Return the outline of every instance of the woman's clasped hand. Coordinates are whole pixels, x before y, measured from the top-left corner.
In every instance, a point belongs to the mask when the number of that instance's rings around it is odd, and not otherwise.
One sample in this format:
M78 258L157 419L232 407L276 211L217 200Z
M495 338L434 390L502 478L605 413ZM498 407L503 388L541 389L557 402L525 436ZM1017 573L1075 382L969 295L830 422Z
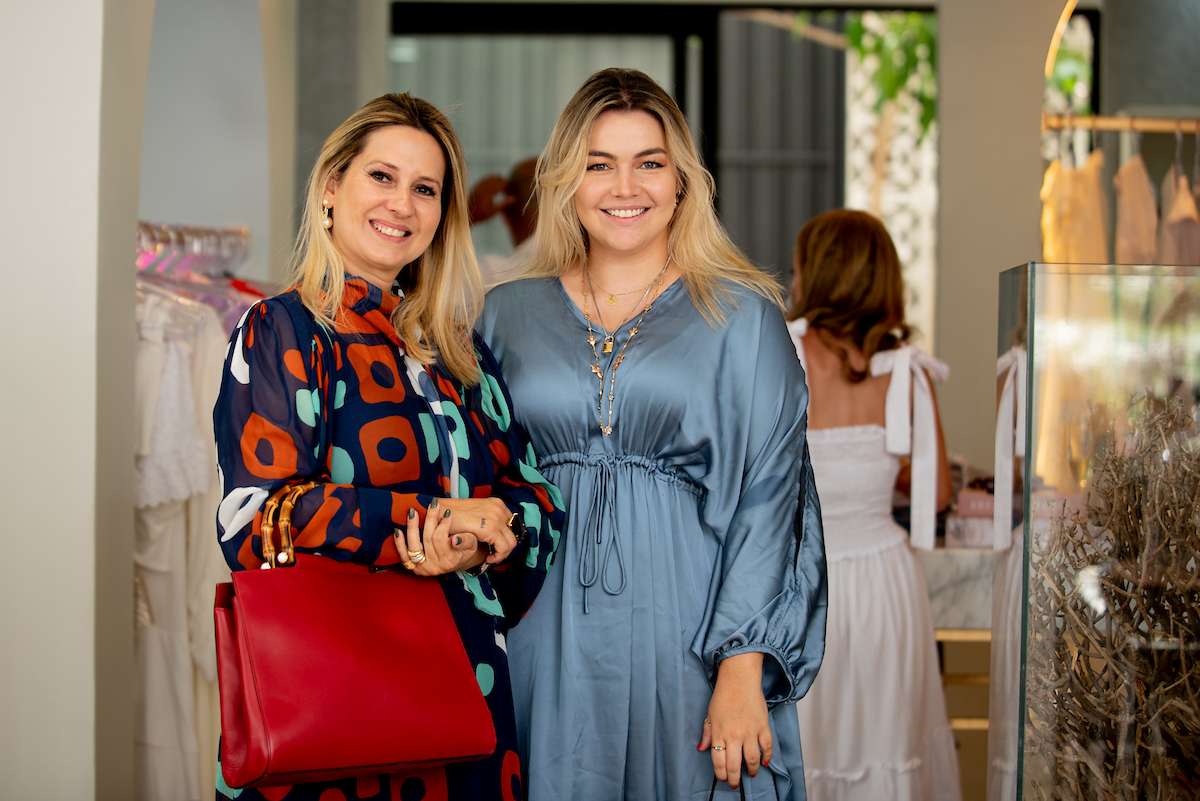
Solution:
M502 502L494 498L482 499L435 499L430 503L423 525L416 510L409 509L405 528L395 530L397 549L404 558L403 566L418 576L434 576L477 568L484 563L492 564L504 561L516 546L518 540L508 524L514 517Z

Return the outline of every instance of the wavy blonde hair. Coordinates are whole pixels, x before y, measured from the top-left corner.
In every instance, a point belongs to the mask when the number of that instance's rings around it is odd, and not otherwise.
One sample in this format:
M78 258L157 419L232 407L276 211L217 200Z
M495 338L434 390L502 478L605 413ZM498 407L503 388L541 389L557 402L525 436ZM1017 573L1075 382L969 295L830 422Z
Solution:
M325 140L308 180L301 221L292 259L292 281L305 305L323 325L336 328L345 285L345 262L328 230L323 227L322 199L329 182L341 177L373 131L390 125L404 125L430 134L437 142L445 158L446 174L442 191L442 218L428 249L400 275L407 293L391 320L408 353L426 365L438 360L461 382L473 386L480 378L470 334L482 308L482 283L469 231L466 195L466 168L461 146L449 120L430 102L404 94L387 94L370 101L341 123Z
M875 353L896 348L910 341L912 330L905 320L904 287L900 261L892 239L883 223L866 212L842 209L823 213L807 222L798 234L794 258L796 296L788 314L789 319L806 318L809 325L841 361L843 376L852 383L862 382L869 372L852 367L848 350L830 337L852 341L868 362Z
M679 174L678 204L669 227L668 258L680 271L694 303L712 325L724 320L724 305L733 299L721 279L749 288L783 309L783 290L775 278L755 266L732 242L717 219L714 207L715 188L712 176L703 165L684 116L672 97L646 74L632 69L609 68L591 75L560 113L546 146L538 160L536 172L538 215L533 251L525 275L558 276L571 267L587 263L589 240L575 209L573 198L585 176L590 131L598 116L608 110L643 111L657 119L663 129L668 152Z

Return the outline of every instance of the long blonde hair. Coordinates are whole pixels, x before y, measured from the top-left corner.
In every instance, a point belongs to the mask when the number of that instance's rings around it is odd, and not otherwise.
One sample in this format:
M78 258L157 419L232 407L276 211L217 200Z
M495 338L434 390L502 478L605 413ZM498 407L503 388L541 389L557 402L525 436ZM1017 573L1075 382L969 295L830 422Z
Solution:
M393 125L404 125L429 133L438 143L447 165L442 194L442 219L427 251L401 275L407 284L405 298L392 315L392 323L410 355L427 365L439 360L459 381L473 386L480 378L470 334L482 308L482 283L470 235L466 196L466 169L460 143L448 119L435 106L422 99L393 92L370 101L341 123L325 140L308 180L301 221L292 259L292 281L305 305L323 325L336 328L345 285L345 262L323 224L322 200L329 181L343 175L350 163L362 150L368 137L374 130Z
M682 112L671 96L646 74L632 69L608 68L591 75L561 112L537 165L538 220L534 246L526 275L555 276L574 266L587 263L588 239L572 200L585 175L590 131L598 116L608 110L643 111L657 119L663 128L668 152L679 174L678 202L668 235L668 258L682 274L693 302L711 324L724 320L723 307L731 298L722 278L750 289L783 308L783 290L775 278L755 266L732 242L717 219L713 203L715 195L714 179L703 165Z

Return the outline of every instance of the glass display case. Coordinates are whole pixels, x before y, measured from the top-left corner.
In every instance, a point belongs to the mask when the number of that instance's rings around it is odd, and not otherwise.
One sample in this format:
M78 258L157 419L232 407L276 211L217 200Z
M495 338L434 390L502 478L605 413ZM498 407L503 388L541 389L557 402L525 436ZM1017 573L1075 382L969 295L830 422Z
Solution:
M1200 799L1200 343L1200 268L1032 264L1002 273L1000 285L998 396L1001 400L997 448L1011 431L1016 524L1010 534L997 514L997 546L1008 552L998 560L994 602L994 633L990 799Z

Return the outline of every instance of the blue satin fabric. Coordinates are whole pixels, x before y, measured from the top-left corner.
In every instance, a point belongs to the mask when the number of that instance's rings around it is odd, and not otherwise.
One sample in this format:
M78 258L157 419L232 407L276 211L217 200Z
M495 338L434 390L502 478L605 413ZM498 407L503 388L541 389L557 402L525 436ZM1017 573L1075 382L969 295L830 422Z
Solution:
M521 746L531 801L648 801L707 798L712 780L711 757L696 750L719 660L746 651L764 652L764 685L775 743L774 760L746 787L748 799L805 799L799 733L792 703L804 694L817 672L824 651L826 580L820 509L806 446L807 398L804 375L779 310L755 294L734 286L725 323L711 326L695 308L681 280L669 287L646 316L618 372L613 435L601 436L585 319L556 279L538 278L503 285L490 292L479 330L501 363L519 417L541 458L539 467L564 493L569 518L549 576L526 618L510 633L508 648ZM618 332L610 363L627 339L628 326Z

